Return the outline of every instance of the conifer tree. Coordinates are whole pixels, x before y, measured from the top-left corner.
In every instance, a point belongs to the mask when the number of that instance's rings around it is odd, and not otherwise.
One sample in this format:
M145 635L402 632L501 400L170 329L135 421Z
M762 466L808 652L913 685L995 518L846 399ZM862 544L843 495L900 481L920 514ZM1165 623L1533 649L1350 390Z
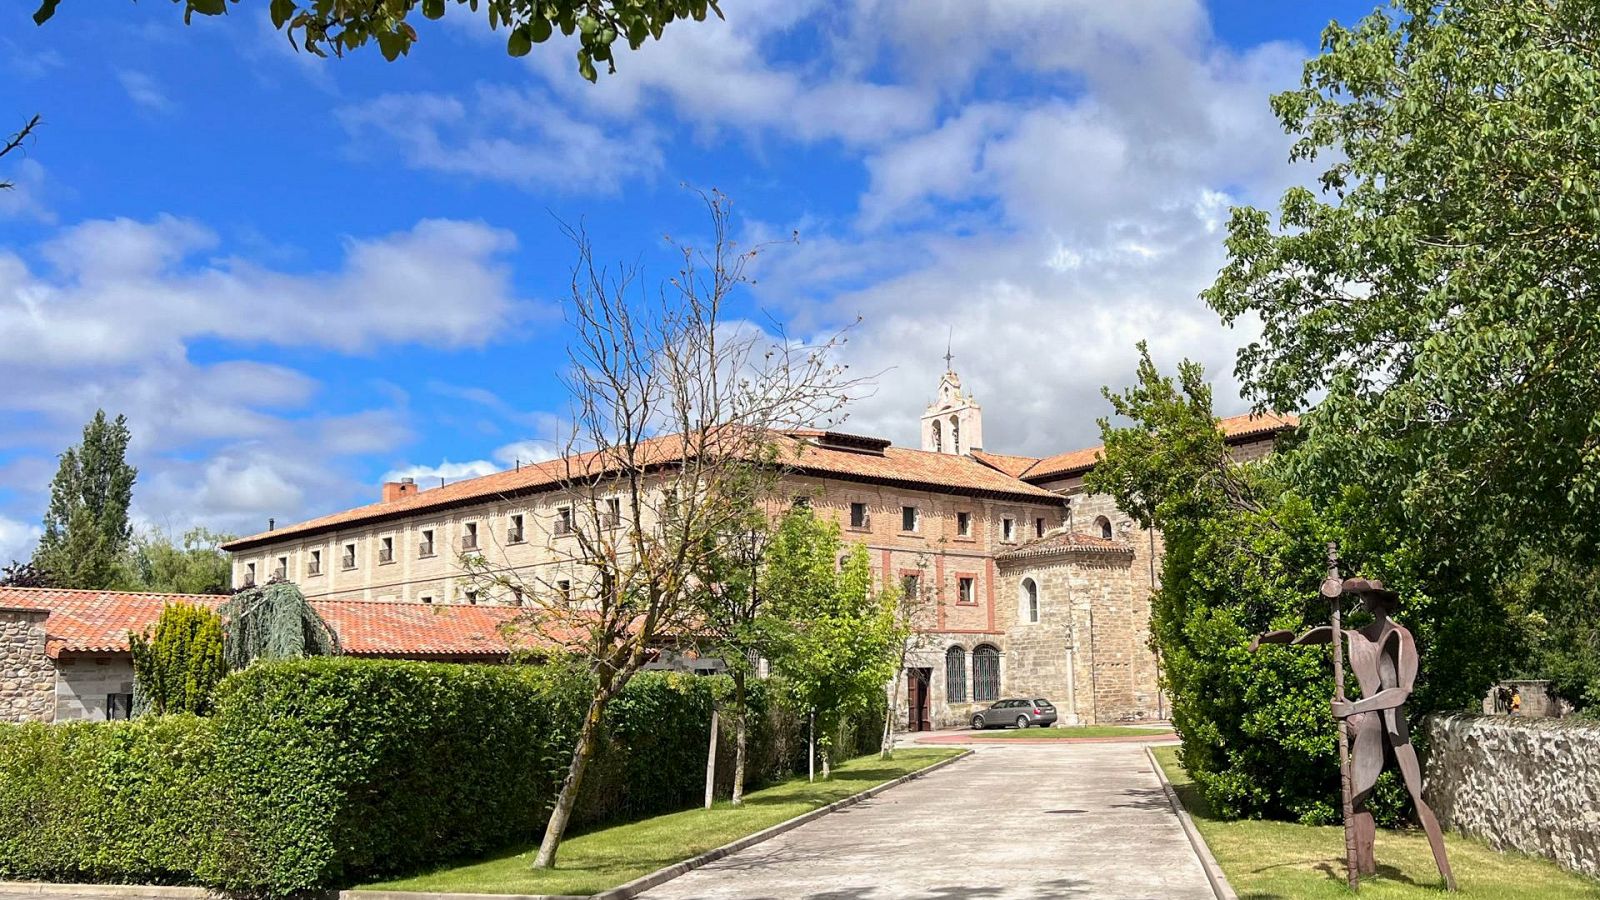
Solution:
M85 426L81 443L64 451L51 486L51 495L44 521L44 530L32 562L37 569L49 572L56 587L102 590L115 587L121 571L123 556L131 537L129 510L137 470L125 460L131 434L123 415L109 421L103 409Z
M296 585L287 581L274 581L236 594L218 610L223 618L225 639L224 653L227 664L234 669L241 669L258 659L286 659L317 655L337 655L340 651L337 635L315 610Z
M136 714L152 713L159 715L173 713L210 714L215 687L226 673L222 620L214 611L203 607L180 603L166 606L152 633L130 633L129 640L135 675L134 709Z

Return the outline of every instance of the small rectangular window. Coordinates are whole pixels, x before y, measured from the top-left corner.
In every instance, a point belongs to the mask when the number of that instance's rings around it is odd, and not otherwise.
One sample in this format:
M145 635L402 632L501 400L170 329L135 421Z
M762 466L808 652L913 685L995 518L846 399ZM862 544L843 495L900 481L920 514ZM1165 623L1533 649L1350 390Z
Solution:
M957 532L959 536L968 537L972 535L972 518L969 512L962 511L957 513Z
M475 606L478 600L479 592L473 589L465 590L465 597L468 604Z
M464 532L461 542L462 550L467 551L477 550L478 546L478 532L476 523L466 523L464 527Z
M344 551L342 563L344 569L355 569L357 562L357 545L354 543L347 543L344 547Z
M555 534L559 536L571 534L573 527L572 507L562 507L557 509L557 515L555 525Z
M902 506L902 531L907 532L914 532L918 530L919 522L919 512L917 507L913 506Z
M902 588L904 596L909 597L916 597L920 596L920 576L916 574L904 574L902 577Z
M1035 537L1043 537L1046 530L1046 520L1042 517L1035 518Z
M314 549L309 552L308 575L319 575L321 572L321 549Z
M245 579L245 587L254 586L256 579L256 564L253 562L246 564Z
M129 693L112 693L107 696L106 705L106 719L111 720L126 720L131 719L133 695Z
M572 589L570 580L563 579L556 582L557 595L562 602L567 603L572 600Z
M850 505L850 525L854 528L864 528L868 527L868 514L867 505L862 502L852 502Z
M430 557L435 554L434 533L433 529L426 529L421 532L421 540L419 546L419 555L422 557Z
M288 556L279 556L273 573L273 581L282 581L287 579L288 573Z
M958 602L965 604L973 604L976 602L975 597L975 581L973 577L958 577Z
M426 604L433 604L433 597L430 595L422 595L420 598L421 603Z
M611 528L618 527L621 521L621 502L619 498L608 498L606 502L605 519L603 523L603 527Z
M510 517L510 525L508 529L508 543L521 543L524 539L524 517L520 514L515 514Z
M1015 540L1015 520L1009 517L1002 518L1002 540L1008 542Z
M380 564L388 564L394 562L393 537L382 537L381 542L379 556L379 560Z

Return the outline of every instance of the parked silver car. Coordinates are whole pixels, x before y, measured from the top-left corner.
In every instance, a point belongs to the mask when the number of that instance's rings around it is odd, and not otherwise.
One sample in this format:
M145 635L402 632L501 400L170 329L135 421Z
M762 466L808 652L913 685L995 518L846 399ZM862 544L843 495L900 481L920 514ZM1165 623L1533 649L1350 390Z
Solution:
M1014 726L1019 729L1034 725L1041 727L1052 725L1057 721L1057 710L1049 700L1042 698L1011 698L1000 700L988 708L977 712L972 717L971 726L975 731L996 726Z

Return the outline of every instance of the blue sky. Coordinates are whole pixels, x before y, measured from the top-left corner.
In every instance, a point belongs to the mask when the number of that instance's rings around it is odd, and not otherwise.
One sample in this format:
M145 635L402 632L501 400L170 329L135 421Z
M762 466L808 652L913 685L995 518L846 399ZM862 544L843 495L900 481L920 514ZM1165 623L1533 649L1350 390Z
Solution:
M141 475L134 502L139 521L180 531L194 522L245 532L375 499L379 480L397 473L454 477L545 454L563 396L554 376L565 339L559 309L572 252L558 224L583 220L604 257L642 261L652 277L669 271L662 234L693 241L707 224L686 184L726 191L746 241L800 233L800 242L767 253L741 309L813 334L863 316L845 354L852 366L882 374L849 425L908 444L937 382L946 333L953 329L956 367L984 405L988 450L1042 454L1094 443L1101 385L1127 383L1141 337L1168 366L1184 355L1208 364L1226 413L1243 407L1227 374L1249 327L1226 331L1196 298L1221 261L1221 225L1230 204L1268 204L1305 173L1286 166L1287 141L1267 110L1269 93L1291 86L1329 18L1352 21L1374 3L1253 3L724 0L727 22L681 23L592 86L575 76L570 47L555 41L516 61L465 6L430 24L409 58L386 64L375 51L327 61L294 52L254 0L185 28L174 4L68 0L42 29L24 1L0 11L0 124L8 133L35 111L46 120L25 157L0 160L0 176L18 183L0 202L0 561L30 552L56 457L98 405L130 416Z

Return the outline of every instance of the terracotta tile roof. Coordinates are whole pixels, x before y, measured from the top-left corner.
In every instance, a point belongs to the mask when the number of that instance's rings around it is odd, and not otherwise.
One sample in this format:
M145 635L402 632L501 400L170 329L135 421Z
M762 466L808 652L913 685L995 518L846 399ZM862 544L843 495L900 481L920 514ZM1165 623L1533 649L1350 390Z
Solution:
M971 455L977 460L1014 478L1020 478L1027 470L1040 461L1037 457L992 453L980 450L974 450Z
M894 447L882 439L810 429L798 429L789 433L795 439L786 452L786 463L800 473L846 478L927 489L1055 503L1059 497L967 457ZM411 494L389 501L374 503L244 537L224 545L225 550L238 551L291 538L333 531L343 527L466 506L505 497L558 489L570 474L602 471L603 459L597 454L587 453L465 480ZM681 459L683 441L676 434L640 444L640 465L665 465Z
M1248 414L1220 419L1218 426L1228 443L1238 443L1254 438L1275 434L1298 426L1299 420L1296 415L1267 413L1262 415ZM1079 474L1093 467L1104 451L1103 445L1056 454L1041 460L1017 477L1033 482Z
M346 654L359 656L503 658L512 645L532 646L531 638L508 637L504 627L526 610L505 606L471 606L349 600L313 601L313 605L335 631ZM47 652L53 658L65 653L127 653L129 631L141 631L155 624L166 604L180 602L215 608L227 599L220 596L15 588L0 588L0 606L48 610L51 616L46 620Z
M1130 544L1122 541L1109 540L1094 536L1061 530L1044 536L997 555L997 561L1008 561L1046 556L1075 551L1092 551L1125 554L1131 556L1134 552Z

